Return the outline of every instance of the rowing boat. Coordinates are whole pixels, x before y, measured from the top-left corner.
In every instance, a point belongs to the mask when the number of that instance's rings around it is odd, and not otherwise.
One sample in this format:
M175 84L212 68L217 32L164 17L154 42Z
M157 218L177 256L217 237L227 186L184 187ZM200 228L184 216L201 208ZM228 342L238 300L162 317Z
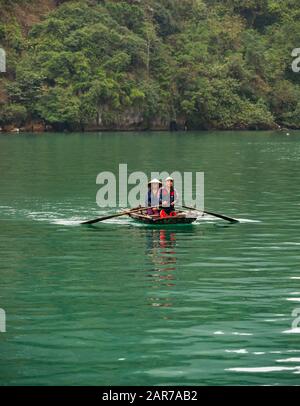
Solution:
M159 225L190 224L194 223L197 219L197 217L194 213L186 212L181 211L177 212L176 216L170 216L161 218L159 215L149 215L145 209L140 211L129 214L132 219L141 223L155 225Z

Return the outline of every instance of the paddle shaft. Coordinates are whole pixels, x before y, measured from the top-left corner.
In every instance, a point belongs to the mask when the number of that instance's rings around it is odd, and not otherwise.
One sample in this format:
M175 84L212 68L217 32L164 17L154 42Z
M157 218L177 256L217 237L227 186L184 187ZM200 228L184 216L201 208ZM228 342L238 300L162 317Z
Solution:
M204 210L203 213L228 221L232 223L238 223L239 221L233 218L226 216L225 215ZM199 211L199 210L192 208L193 207L181 206L183 207L190 210Z
M103 217L102 217L87 221L80 223L83 225L89 225L93 224L114 218L119 217L126 215L146 209L141 207L142 208L138 208L127 211L120 213Z

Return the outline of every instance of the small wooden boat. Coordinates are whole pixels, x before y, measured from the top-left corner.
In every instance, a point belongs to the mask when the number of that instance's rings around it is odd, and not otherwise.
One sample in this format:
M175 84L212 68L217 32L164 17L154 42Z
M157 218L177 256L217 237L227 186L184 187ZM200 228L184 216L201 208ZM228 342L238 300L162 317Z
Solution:
M138 212L130 213L129 216L133 219L137 221L145 224L156 225L171 225L190 224L194 223L197 219L195 213L179 211L177 212L176 216L170 216L162 218L158 215L149 215L146 210L142 210Z

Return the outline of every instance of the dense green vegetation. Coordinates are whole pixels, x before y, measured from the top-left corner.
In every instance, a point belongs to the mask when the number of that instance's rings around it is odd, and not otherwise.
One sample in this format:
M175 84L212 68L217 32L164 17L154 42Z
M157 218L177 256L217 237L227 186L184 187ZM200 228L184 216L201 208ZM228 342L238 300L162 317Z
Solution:
M179 126L200 129L217 128L221 129L242 128L275 128L277 124L292 127L300 127L300 94L299 75L291 71L291 50L300 46L300 3L296 0L133 0L129 1L107 0L82 0L78 1L57 1L57 7L25 35L17 21L12 19L0 19L0 44L8 49L8 72L0 84L5 97L0 107L0 125L14 124L23 125L27 122L42 121L55 129L128 128L168 128L170 121L176 120ZM27 2L10 0L3 6L6 10L13 9L14 4Z

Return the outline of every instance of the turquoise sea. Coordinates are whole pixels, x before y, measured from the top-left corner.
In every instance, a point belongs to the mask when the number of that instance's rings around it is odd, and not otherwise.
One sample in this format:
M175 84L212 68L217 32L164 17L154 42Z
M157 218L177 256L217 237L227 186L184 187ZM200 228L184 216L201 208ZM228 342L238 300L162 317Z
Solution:
M0 135L0 307L6 312L6 332L0 333L0 385L298 385L300 381L300 331L297 318L300 314L300 132L291 132L290 136L280 132L215 132L151 133L39 134ZM205 204L207 209L240 218L241 224L230 225L220 220L199 222L189 227L148 227L137 224L125 216L89 227L79 225L80 221L114 212L96 206L96 175L102 171L117 172L119 163L128 163L128 171L205 171Z

